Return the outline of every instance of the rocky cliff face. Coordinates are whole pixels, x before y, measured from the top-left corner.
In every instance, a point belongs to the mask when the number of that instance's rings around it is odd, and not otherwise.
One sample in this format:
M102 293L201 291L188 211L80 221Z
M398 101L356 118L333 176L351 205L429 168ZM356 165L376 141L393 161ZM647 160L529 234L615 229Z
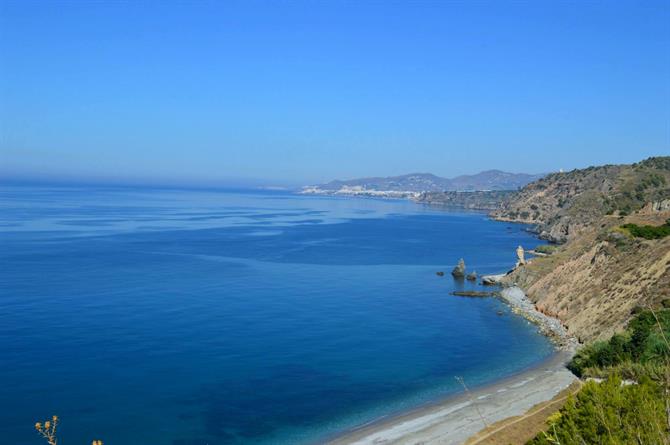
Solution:
M670 237L652 240L634 237L621 227L628 223L659 226L670 217L670 209L665 205L670 196L670 158L654 158L628 166L608 166L552 175L526 187L504 204L495 214L500 219L535 223L546 238L565 243L549 257L535 258L528 265L517 268L506 280L521 285L539 310L562 320L570 332L583 341L605 338L624 327L637 306L658 306L662 300L670 298Z
M670 236L660 240L646 240L615 236L617 232L613 227L605 230L589 230L560 248L558 252L548 257L536 258L528 265L518 268L508 279L520 285L540 310L563 321L570 332L583 341L605 338L624 328L636 306L658 305L663 299L670 298ZM663 216L670 217L670 212Z
M526 186L502 204L500 208L492 213L493 217L500 220L522 222L535 225L541 237L554 242L563 243L576 236L605 216L624 216L640 210L647 204L655 203L659 208L663 206L663 201L670 197L670 157L658 157L648 159L639 163L630 165L611 165L551 174Z
M435 192L423 192L414 199L415 201L427 204L446 207L452 207L476 210L495 210L499 208L504 201L511 198L515 192L511 191L504 191L483 191L461 192L457 191Z

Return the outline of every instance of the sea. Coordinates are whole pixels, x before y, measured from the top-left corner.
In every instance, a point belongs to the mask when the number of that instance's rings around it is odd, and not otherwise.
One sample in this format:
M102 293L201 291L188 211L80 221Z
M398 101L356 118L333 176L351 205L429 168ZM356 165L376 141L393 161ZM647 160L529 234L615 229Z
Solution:
M137 187L3 185L0 190L0 442L15 445L42 444L33 424L58 415L59 445L84 445L100 439L106 445L319 444L345 431L458 394L463 390L456 376L473 389L535 366L553 354L551 343L496 298L467 298L450 295L453 290L482 290L478 284L454 279L449 273L461 257L469 270L482 274L504 272L514 264L516 246L533 247L541 243L521 225L492 221L484 213L434 208L409 201L325 196L305 196L283 191L243 190L189 190Z

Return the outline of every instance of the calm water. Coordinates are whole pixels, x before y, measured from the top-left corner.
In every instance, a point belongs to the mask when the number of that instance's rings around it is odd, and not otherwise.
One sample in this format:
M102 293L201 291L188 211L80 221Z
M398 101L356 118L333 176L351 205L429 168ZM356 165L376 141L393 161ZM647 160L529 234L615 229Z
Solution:
M457 287L475 287L435 275L436 270L449 271L461 255L478 273L500 272L513 264L515 246L538 244L520 226L489 221L482 214L441 212L404 201L307 197L276 193L83 188L2 187L0 212L0 435L4 444L41 444L33 429L34 422L57 413L62 419L62 445L87 444L98 437L108 445L160 444L179 445L311 442L390 413L420 405L459 390L453 376L463 376L473 387L525 368L552 354L550 344L522 319L510 314L498 300L457 298L448 294Z

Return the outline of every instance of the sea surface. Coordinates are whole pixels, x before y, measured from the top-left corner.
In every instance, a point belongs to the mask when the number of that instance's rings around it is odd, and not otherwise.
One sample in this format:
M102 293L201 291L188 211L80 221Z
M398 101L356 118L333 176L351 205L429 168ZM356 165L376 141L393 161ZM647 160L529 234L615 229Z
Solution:
M531 367L552 354L552 345L531 326L493 298L462 298L449 295L455 289L480 287L454 280L448 272L462 256L469 270L485 273L505 272L514 262L516 246L533 247L539 243L522 226L490 221L484 214L443 211L407 201L305 196L279 192L80 187L2 186L0 196L0 441L14 445L41 444L33 423L56 414L61 418L59 445L86 445L99 438L107 445L303 444L320 442L336 433L460 392L457 375L474 387Z

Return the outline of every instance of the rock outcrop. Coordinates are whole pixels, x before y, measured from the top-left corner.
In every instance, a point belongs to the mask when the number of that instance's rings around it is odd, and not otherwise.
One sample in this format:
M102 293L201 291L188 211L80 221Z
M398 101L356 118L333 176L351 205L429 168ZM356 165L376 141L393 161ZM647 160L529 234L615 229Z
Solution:
M515 193L515 191L446 191L442 192L425 192L418 195L414 200L421 203L442 207L492 211L498 209L504 201L511 198Z
M515 268L516 267L517 268L521 266L526 265L525 254L523 247L519 245L516 250L517 260Z
M466 269L464 260L461 258L458 263L456 267L455 266L451 273L454 278L464 278Z
M504 274L498 274L496 275L488 275L482 276L482 284L485 285L491 286L492 285L498 285L502 283L506 275Z

